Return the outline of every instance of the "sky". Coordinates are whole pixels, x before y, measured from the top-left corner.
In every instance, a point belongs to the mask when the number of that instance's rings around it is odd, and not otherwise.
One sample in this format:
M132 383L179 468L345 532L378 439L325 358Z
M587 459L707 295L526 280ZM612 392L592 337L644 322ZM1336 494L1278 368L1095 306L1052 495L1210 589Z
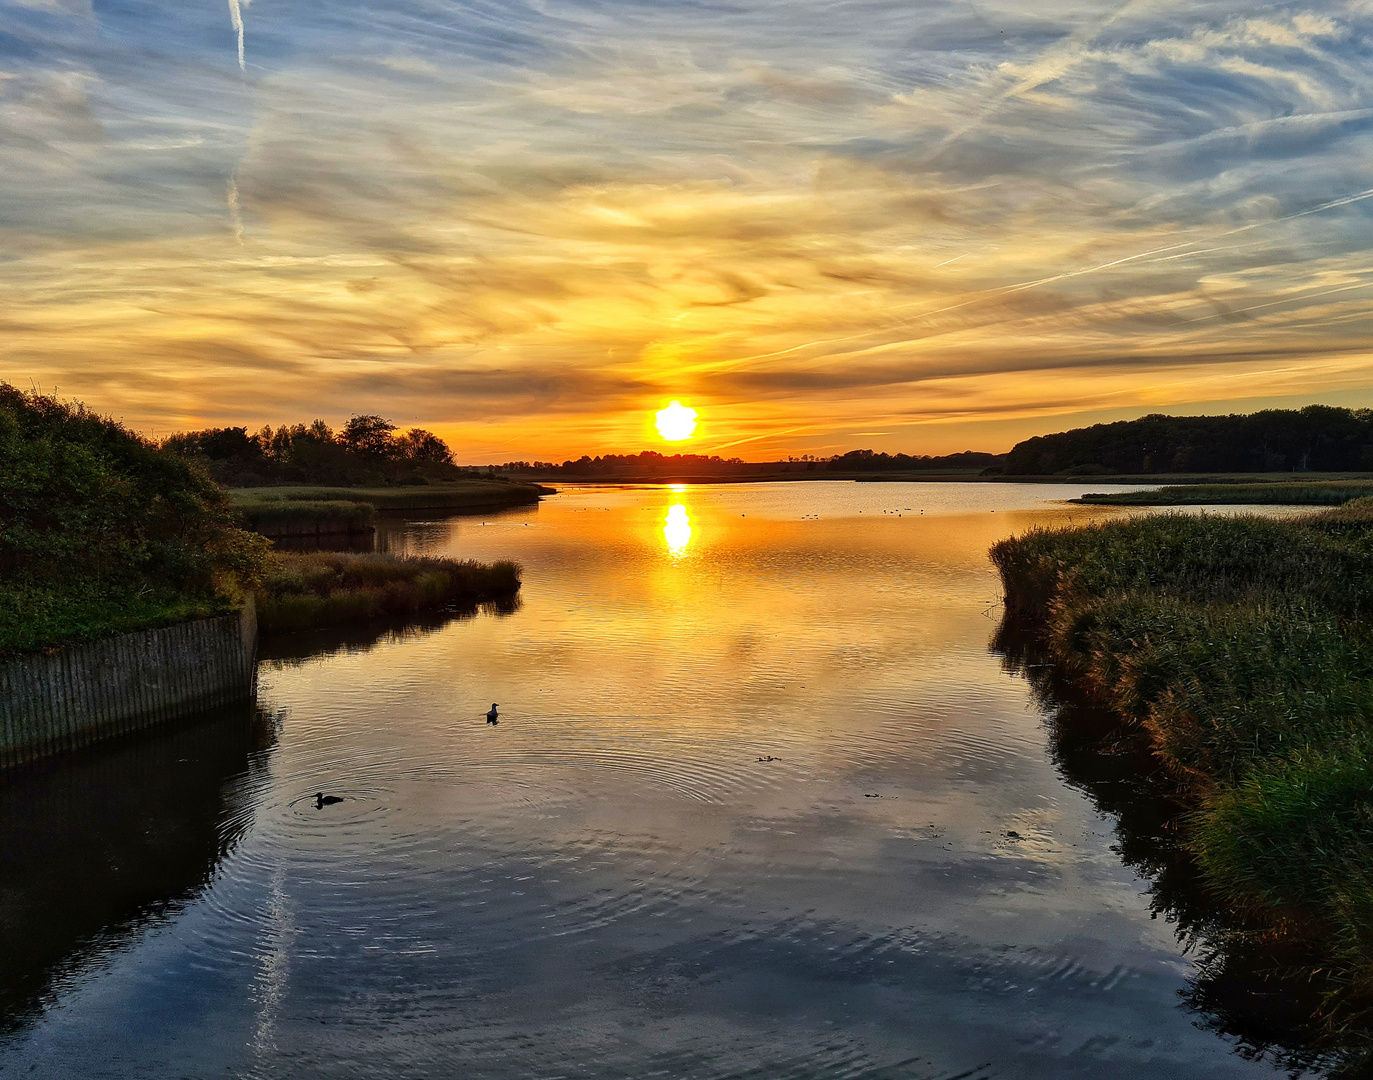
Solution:
M385 0L0 0L0 380L78 398L146 433L375 414L437 431L470 463L672 448L760 459L868 447L915 453L1005 449L1027 435L1151 412L1223 412L1315 401L1373 407L1373 0L1289 6L1230 0L922 2L918 0ZM699 411L696 440L670 447L654 435L651 414L675 398Z

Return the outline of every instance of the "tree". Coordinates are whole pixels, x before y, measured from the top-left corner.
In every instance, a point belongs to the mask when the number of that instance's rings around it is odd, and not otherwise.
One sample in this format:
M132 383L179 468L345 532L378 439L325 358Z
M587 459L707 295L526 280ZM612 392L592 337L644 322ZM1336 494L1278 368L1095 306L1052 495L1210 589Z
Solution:
M353 451L385 457L391 456L394 451L394 442L392 433L396 430L396 426L380 416L368 414L364 415L360 414L350 418L338 436L338 442Z
M419 463L440 464L453 464L453 457L450 449L444 441L427 430L415 428L409 430L394 439L394 445L398 455L406 460Z

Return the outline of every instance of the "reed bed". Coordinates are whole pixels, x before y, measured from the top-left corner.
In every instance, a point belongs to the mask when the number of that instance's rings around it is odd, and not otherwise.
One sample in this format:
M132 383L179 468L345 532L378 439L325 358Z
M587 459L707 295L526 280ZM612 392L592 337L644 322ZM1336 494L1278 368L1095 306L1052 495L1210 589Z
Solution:
M1062 530L1041 530L997 543L990 554L1004 581L1008 616L1028 623L1065 674L1112 711L1123 738L1148 746L1186 809L1183 840L1216 904L1261 934L1298 938L1326 958L1331 990L1318 1018L1329 1037L1373 1043L1373 647L1369 619L1373 598L1373 498L1296 519L1164 515Z
M315 629L506 599L519 592L521 568L508 560L489 564L438 558L330 552L302 553L275 552L255 595L259 627L265 635Z

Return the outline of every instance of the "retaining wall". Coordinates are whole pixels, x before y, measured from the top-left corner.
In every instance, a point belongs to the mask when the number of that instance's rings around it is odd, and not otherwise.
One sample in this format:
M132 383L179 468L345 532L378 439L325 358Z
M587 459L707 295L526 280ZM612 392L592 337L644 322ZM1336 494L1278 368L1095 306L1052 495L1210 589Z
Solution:
M240 613L123 635L59 650L50 655L31 655L0 663L0 769L71 750L104 738L140 729L195 711L252 699L255 689L257 627L252 601Z

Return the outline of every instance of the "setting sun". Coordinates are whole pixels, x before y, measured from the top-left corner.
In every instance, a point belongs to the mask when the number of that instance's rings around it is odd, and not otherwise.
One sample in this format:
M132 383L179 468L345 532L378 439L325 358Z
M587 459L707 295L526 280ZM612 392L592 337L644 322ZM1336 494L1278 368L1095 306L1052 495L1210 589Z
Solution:
M696 429L698 412L694 409L685 407L678 401L674 400L665 408L657 412L655 421L657 429L662 438L667 441L682 441L692 437Z

